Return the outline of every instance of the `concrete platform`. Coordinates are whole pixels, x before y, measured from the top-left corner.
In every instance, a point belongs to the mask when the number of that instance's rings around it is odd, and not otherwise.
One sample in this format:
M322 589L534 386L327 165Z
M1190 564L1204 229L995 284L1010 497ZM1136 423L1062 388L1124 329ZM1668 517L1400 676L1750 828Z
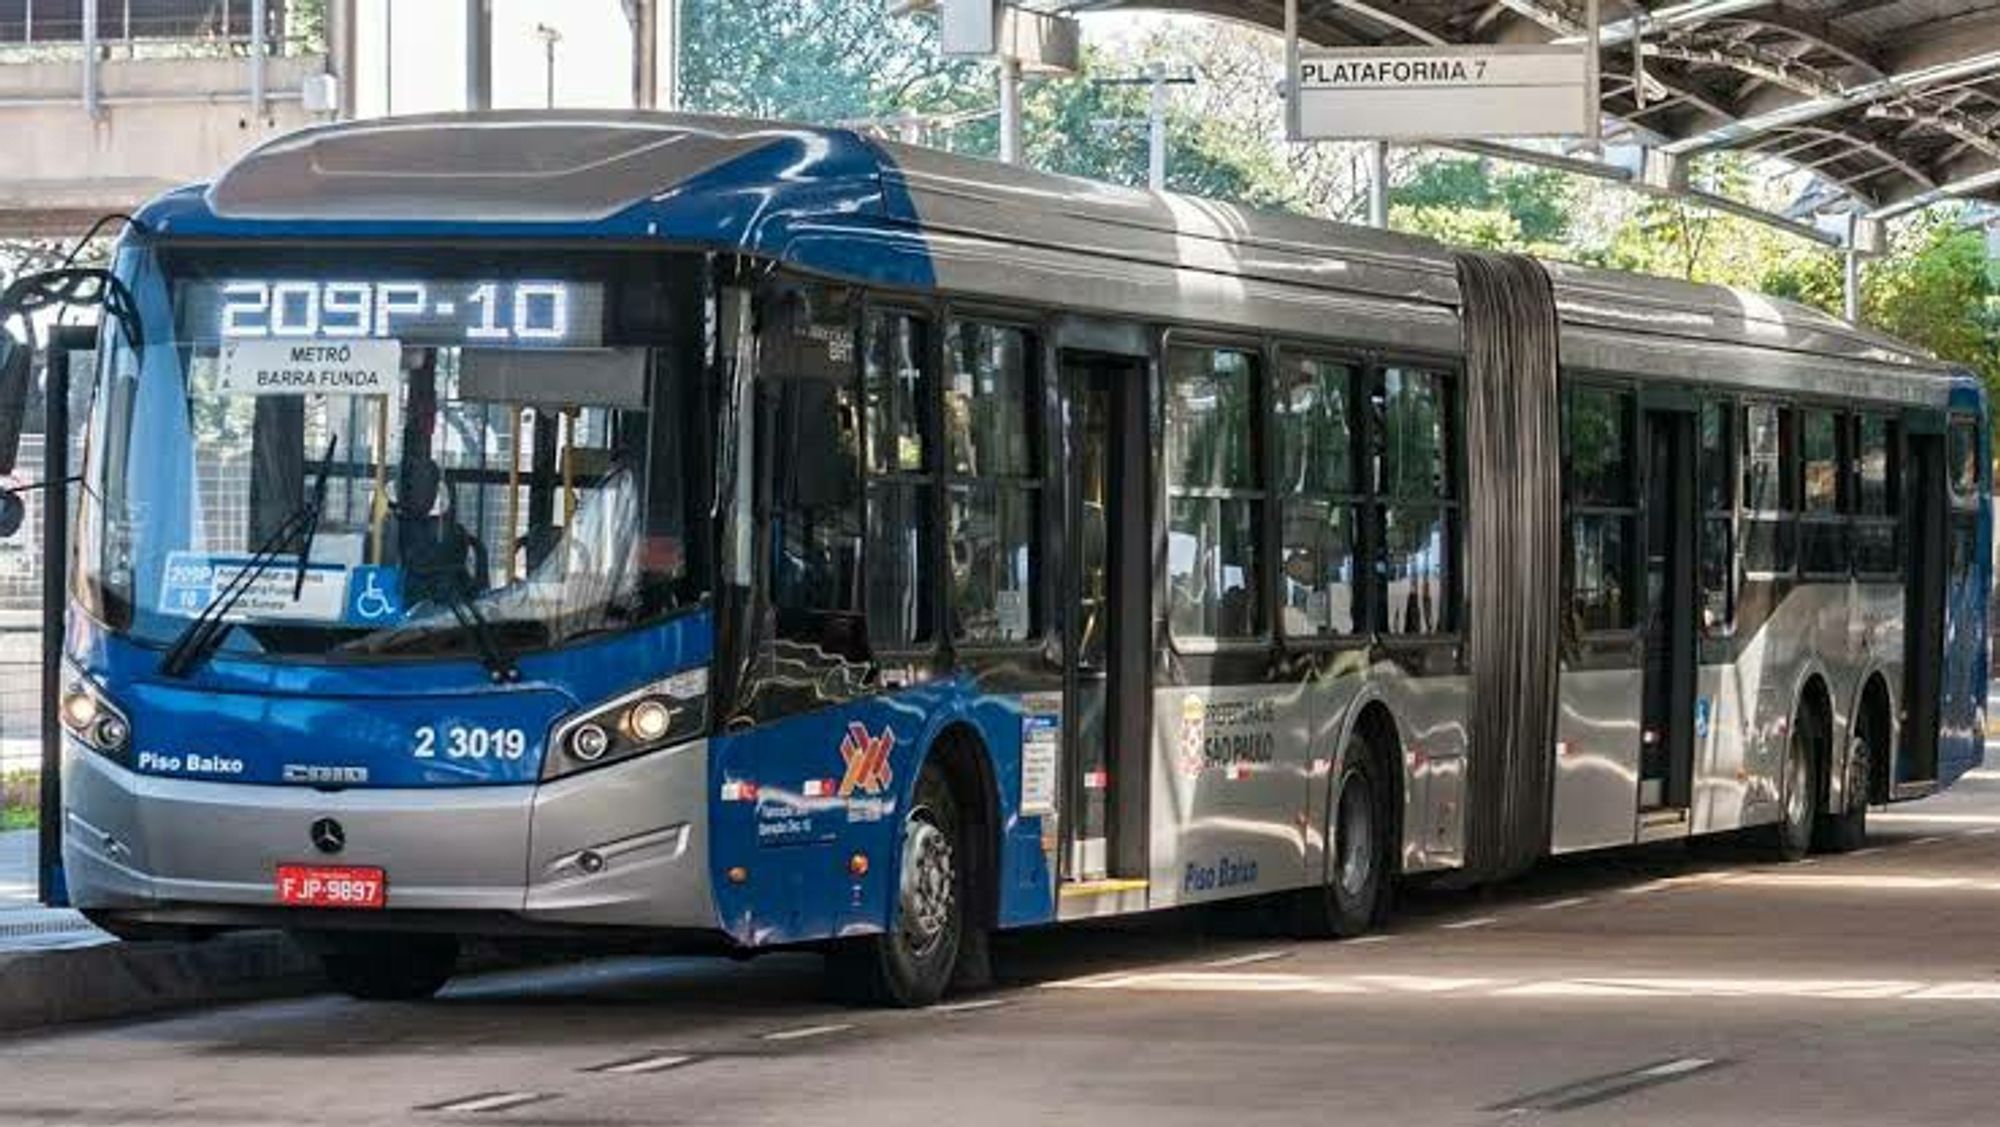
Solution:
M77 911L44 908L35 900L34 831L0 832L0 1033L71 1022L109 1019L237 1000L290 996L324 987L316 964L276 933L246 934L198 944L121 942L94 927Z

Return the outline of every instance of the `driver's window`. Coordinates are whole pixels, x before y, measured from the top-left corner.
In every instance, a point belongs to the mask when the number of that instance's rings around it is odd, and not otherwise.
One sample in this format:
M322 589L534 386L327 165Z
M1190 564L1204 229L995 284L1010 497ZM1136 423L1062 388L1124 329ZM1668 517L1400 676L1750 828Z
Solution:
M867 662L860 556L862 535L861 444L851 290L837 286L788 285L766 294L762 313L757 444L765 491L763 501L767 539L763 547L766 584L779 662L813 665ZM828 679L815 673L813 680L826 687ZM861 672L852 673L857 691Z

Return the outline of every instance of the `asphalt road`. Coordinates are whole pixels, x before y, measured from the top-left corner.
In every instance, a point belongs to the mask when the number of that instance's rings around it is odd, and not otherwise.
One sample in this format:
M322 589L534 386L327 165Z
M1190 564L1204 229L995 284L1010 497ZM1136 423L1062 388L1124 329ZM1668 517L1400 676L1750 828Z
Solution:
M1557 864L1491 894L1414 894L1388 935L1355 943L1305 943L1256 936L1249 924L1176 916L1125 929L1051 932L1008 940L999 948L1004 987L921 1013L849 1010L819 1000L815 958L616 960L464 979L429 1005L365 1005L325 996L0 1042L0 1121L105 1124L393 1123L1010 1125L1064 1121L1097 1125L1400 1124L1982 1124L2000 1120L2000 771L1981 771L1950 794L1876 818L1874 849L1780 867L1744 851L1665 849Z

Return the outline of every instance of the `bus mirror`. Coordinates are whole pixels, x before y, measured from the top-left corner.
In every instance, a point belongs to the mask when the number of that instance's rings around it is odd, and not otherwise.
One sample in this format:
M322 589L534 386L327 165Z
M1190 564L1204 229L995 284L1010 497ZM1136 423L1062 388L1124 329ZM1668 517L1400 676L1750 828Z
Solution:
M15 470L24 424L32 368L33 348L0 328L0 476L12 474Z
M20 531L26 517L26 506L20 495L12 491L0 492L0 540L10 539Z

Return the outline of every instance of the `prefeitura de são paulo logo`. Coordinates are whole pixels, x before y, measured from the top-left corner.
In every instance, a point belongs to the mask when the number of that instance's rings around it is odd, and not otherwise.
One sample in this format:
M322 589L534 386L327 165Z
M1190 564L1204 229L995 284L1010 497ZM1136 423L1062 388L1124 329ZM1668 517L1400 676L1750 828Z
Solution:
M864 723L851 722L840 749L845 765L845 772L838 789L838 797L848 798L857 791L870 796L881 794L894 779L889 757L897 739L893 729L886 726L879 736L871 736Z

